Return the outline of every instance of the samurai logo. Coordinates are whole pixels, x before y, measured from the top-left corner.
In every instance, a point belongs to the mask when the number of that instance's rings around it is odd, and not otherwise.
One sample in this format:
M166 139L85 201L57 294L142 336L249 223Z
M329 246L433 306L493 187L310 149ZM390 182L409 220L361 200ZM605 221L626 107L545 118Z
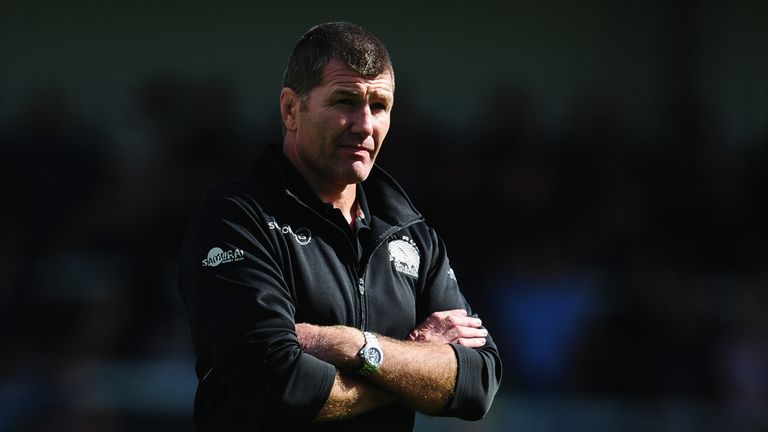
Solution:
M244 258L244 252L240 249L233 249L225 251L218 247L213 247L208 253L206 258L202 260L202 267L215 267L221 264L226 263L243 260Z
M414 241L405 236L400 239L390 241L388 245L390 254L390 260L393 264L395 270L413 277L418 277L418 273L420 265L420 253Z

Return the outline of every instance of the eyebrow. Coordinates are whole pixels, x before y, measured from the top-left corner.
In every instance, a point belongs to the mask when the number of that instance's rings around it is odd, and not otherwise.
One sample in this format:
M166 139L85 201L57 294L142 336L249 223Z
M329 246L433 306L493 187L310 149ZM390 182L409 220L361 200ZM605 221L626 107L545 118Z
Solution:
M337 89L339 90L334 90L331 94L332 97L344 96L357 98L362 96L362 94L359 90L343 89ZM388 103L392 103L392 97L389 96L380 92L375 91L370 94L375 99L380 99L385 101Z
M342 96L359 97L361 96L361 92L356 90L342 89L337 89L339 90L334 90L331 95L334 96Z

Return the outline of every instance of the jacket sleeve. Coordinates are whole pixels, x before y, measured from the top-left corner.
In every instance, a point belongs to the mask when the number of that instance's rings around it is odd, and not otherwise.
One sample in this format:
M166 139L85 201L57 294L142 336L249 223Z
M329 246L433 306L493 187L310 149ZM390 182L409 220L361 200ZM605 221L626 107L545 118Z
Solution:
M281 265L278 242L270 235L265 218L247 199L216 195L208 198L196 214L188 229L180 261L179 290L188 312L197 358L197 371L200 382L196 404L196 417L220 416L236 404L240 415L250 416L253 422L262 422L270 418L289 419L298 423L306 423L313 419L329 396L333 383L336 368L303 352L295 335L294 302Z
M451 344L456 354L458 371L452 400L438 416L458 417L467 420L477 420L483 418L490 408L501 381L502 373L502 365L498 350L489 332L486 344L479 348L469 348L456 344ZM477 316L465 299L459 288L456 276L449 263L445 246L440 238L430 229L432 249L429 259L425 285L418 301L417 313L421 321L432 313L438 311L456 309L465 309L469 315Z

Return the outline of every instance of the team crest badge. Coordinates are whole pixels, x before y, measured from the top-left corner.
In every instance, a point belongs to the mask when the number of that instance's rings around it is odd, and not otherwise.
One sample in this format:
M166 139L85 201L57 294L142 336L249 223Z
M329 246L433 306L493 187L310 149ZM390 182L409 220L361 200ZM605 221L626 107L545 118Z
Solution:
M414 241L405 236L400 239L396 239L389 242L390 260L397 271L413 277L418 277L418 273L420 265L420 253Z

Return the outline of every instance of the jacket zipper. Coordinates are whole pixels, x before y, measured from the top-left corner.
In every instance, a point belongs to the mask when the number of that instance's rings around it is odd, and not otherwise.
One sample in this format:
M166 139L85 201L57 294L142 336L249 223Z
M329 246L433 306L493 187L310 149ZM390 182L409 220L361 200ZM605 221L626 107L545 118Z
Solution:
M362 273L358 281L358 290L360 295L361 311L360 330L367 330L367 302L365 298L365 278L370 260L380 246L384 243L385 239L397 232L417 223L422 221L424 219L417 219L401 225L394 226L382 234L369 255L367 256L362 268Z
M365 289L364 276L360 276L358 280L358 289L360 304L360 322L359 329L363 331L366 330L367 322L366 323L367 313L367 303L365 297Z
M358 298L360 302L360 306L359 329L365 331L367 326L367 302L365 296L366 287L365 286L365 277L370 259L384 242L386 238L399 231L424 220L422 218L418 218L401 225L393 226L382 234L371 252L367 257L362 267L362 274L359 274L358 265L354 266L354 275L357 279L357 284ZM347 235L341 228L324 216L303 202L289 190L285 191L289 195L301 205L306 208L340 232L345 239L352 252L353 256L357 256L356 249Z
M357 257L356 249L345 232L338 226L323 215L303 202L289 190L285 191L289 195L301 205L316 215L338 231L346 241L349 246L353 256ZM355 279L357 279L358 300L360 301L360 314L359 321L361 330L364 329L365 313L364 290L365 290L363 278L359 276L358 264L353 267L352 283L355 284Z

